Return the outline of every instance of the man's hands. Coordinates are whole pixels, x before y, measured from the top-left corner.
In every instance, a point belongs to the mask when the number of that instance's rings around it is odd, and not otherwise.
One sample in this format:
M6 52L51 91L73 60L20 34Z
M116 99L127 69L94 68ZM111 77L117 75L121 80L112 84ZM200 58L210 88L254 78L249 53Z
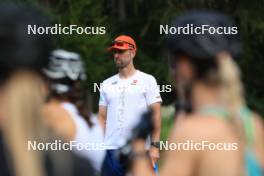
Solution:
M160 157L159 153L159 149L153 146L152 145L149 152L151 160L151 162L154 169L155 164L159 158Z

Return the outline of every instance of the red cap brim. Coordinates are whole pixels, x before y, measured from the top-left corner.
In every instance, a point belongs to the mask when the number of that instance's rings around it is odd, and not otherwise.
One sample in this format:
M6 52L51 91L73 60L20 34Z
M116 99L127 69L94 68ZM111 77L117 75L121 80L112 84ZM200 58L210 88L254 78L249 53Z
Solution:
M112 46L108 48L107 47L107 51L111 51L115 49L120 50L126 50L130 49L130 48L118 46Z

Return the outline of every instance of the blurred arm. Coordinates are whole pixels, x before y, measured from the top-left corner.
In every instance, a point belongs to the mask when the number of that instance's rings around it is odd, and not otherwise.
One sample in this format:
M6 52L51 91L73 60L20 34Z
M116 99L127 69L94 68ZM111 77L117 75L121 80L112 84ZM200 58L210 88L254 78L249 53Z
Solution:
M161 107L160 102L158 102L150 105L150 107L153 113L152 117L154 125L154 129L151 136L151 141L155 142L159 142L160 141L161 125L161 114L160 109ZM159 149L153 146L151 146L150 151L150 155L153 167L154 167L155 163L156 163L160 156L159 155Z
M160 103L154 103L150 105L150 107L153 113L153 116L152 116L154 124L154 131L152 133L152 141L160 141L161 125L161 110L160 112L161 107Z

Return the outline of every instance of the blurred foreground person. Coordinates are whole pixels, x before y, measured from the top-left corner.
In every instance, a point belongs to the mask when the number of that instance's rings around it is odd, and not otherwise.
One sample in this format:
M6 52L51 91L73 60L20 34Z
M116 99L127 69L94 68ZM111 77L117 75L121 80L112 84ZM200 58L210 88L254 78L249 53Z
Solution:
M258 115L250 110L245 103L239 69L234 60L239 54L241 45L238 34L209 34L208 31L203 34L186 34L170 35L168 39L168 47L170 54L170 66L171 72L180 100L177 111L181 113L182 118L176 124L170 135L169 143L176 143L177 149L169 149L166 154L160 176L189 176L193 175L200 176L259 176L263 175L264 161L264 133L263 123ZM177 27L185 26L190 23L196 26L209 25L215 27L233 27L234 25L228 17L220 13L208 11L194 11L181 16L173 21L172 26ZM134 144L134 151L135 159L133 172L135 176L147 175L151 175L148 163L143 154L143 141L138 140ZM185 149L178 144L185 143ZM189 113L182 113L188 109Z
M48 125L54 132L54 133L68 141L73 141L80 145L80 148L76 146L74 151L84 157L90 160L93 166L99 174L105 154L103 143L103 131L96 117L91 114L88 108L88 96L82 84L86 78L84 67L79 54L67 51L61 49L57 49L52 52L48 66L43 70L48 79L49 87L48 103L45 108L45 119ZM86 146L85 148L81 146Z
M57 151L47 150L42 147L49 142L53 142L53 135L46 130L42 121L42 110L45 94L45 89L44 82L41 76L41 70L48 62L48 57L50 52L53 48L53 41L50 35L27 35L27 25L31 25L48 26L47 19L41 15L41 13L35 9L23 6L19 6L12 4L0 5L0 98L0 164L0 174L4 176L43 176L47 175L52 176L75 176L94 175L90 165L87 160L77 157L70 152L62 151ZM37 143L35 149L29 147L29 142Z

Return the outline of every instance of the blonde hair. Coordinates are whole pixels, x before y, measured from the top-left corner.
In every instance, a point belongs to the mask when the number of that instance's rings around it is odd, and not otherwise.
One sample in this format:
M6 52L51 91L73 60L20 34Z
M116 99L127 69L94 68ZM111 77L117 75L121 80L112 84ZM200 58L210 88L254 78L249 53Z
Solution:
M226 53L220 53L217 58L219 67L218 74L219 72L219 74L222 87L222 94L223 100L228 111L230 115L230 120L236 128L236 129L241 140L245 139L244 131L241 119L239 117L239 112L241 108L245 106L244 92L242 82L240 76L240 70L238 66L230 55Z
M45 132L42 121L43 120L41 110L43 102L43 97L41 94L42 89L41 84L42 84L40 78L36 75L29 72L24 71L20 71L13 75L8 82L6 88L6 99L7 115L3 132L8 148L10 152L14 167L15 175L20 176L44 176L44 170L42 161L43 161L41 153L37 151L28 150L27 146L28 140L44 140Z

